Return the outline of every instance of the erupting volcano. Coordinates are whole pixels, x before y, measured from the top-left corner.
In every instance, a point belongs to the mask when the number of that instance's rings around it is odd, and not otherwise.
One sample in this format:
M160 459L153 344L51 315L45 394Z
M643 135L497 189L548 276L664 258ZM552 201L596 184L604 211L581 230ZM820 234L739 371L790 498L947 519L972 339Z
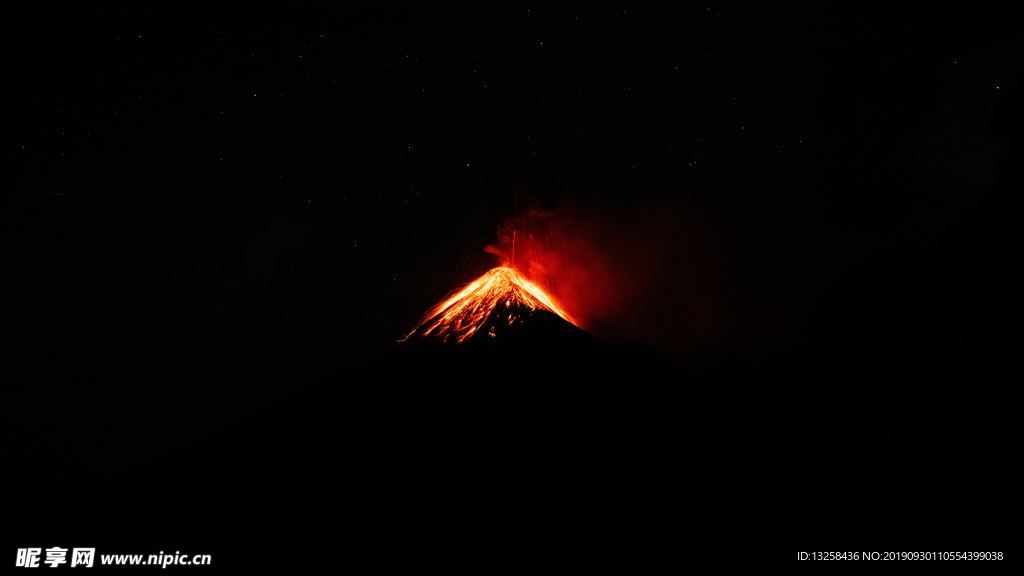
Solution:
M445 342L462 343L468 340L494 338L530 328L534 324L559 324L568 329L579 331L574 320L556 302L549 294L511 267L501 266L492 269L428 311L421 321L402 341L420 338L436 338Z

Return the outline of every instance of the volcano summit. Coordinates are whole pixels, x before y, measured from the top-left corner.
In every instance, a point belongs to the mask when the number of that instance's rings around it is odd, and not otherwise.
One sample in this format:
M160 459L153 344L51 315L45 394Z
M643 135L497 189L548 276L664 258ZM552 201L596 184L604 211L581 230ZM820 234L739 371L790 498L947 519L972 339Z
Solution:
M582 332L568 313L563 310L549 294L511 267L501 266L490 270L427 312L420 322L402 341L425 339L438 339L444 342L457 344L472 340L484 340L506 335L540 331L545 332L552 330L563 333Z

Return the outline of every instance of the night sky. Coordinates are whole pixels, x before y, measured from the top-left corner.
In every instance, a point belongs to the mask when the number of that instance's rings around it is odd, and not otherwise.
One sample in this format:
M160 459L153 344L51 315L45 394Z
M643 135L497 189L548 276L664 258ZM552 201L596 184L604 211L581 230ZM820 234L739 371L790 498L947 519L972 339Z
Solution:
M904 14L861 7L825 12L820 7L739 9L710 3L671 10L640 5L560 6L549 4L494 10L423 2L303 9L217 9L51 7L9 17L5 146L12 169L3 208L10 364L7 385L24 394L24 406L56 405L56 417L41 413L17 430L33 459L73 434L87 447L60 447L60 454L104 446L115 451L125 430L153 449L181 449L318 381L354 385L441 296L496 264L484 248L499 241L503 224L534 210L549 214L564 237L578 237L604 272L599 306L587 328L602 339L648 347L678 367L713 359L758 372L754 395L772 405L821 409L860 393L904 400L930 389L928 408L960 406L977 437L956 446L999 461L1006 446L978 447L1008 431L1007 407L1017 400L998 375L1019 350L1021 264L1022 58L1018 20L973 7ZM109 428L99 433L64 415L103 414Z

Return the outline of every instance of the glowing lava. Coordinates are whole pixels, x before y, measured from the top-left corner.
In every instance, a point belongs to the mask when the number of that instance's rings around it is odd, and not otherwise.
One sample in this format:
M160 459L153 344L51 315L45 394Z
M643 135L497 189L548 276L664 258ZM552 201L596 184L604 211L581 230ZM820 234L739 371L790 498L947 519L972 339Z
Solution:
M429 336L460 343L476 334L486 334L493 337L506 328L521 323L538 310L550 312L575 325L575 321L561 308L549 294L511 267L503 266L492 269L429 311L417 326L403 340L416 336L425 337Z

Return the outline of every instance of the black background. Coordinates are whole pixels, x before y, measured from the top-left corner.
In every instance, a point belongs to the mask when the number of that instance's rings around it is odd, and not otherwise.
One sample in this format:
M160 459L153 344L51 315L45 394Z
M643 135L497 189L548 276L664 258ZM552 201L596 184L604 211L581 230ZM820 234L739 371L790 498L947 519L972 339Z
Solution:
M484 369L391 371L395 341L440 296L493 264L484 251L504 221L534 207L600 224L602 238L622 241L611 259L657 247L638 293L593 327L596 336L645 347L632 369L576 371L572 394L614 411L614 397L653 389L672 397L655 414L681 421L670 440L622 463L664 477L658 488L635 488L663 517L640 519L636 533L665 539L654 553L626 536L600 545L652 563L608 564L618 572L650 573L700 563L791 566L797 550L1013 550L1016 388L1020 344L1022 119L1019 33L1012 17L965 7L919 13L774 7L520 6L501 11L418 3L323 9L48 8L7 18L5 155L14 161L4 203L6 377L13 511L4 515L16 546L95 546L102 552L213 551L219 567L276 570L293 562L378 569L421 566L414 523L430 497L418 490L416 434L382 415L391 405L472 413L483 409L462 391L498 386L518 411L567 401L548 363L517 356L499 384ZM573 526L484 515L473 522L521 528L501 537L532 571L559 555L557 542L575 541L574 558L598 557ZM475 418L448 441L492 430ZM541 533L554 545L524 551L517 543ZM475 468L441 459L431 465L458 476ZM436 531L451 529L441 511L427 507ZM357 479L374 464L391 483ZM327 471L354 479L347 484L322 481ZM649 222L648 245L630 239ZM516 468L531 479L528 449ZM359 445L355 461L337 446ZM690 536L714 532L712 545ZM550 496L549 509L572 498Z

